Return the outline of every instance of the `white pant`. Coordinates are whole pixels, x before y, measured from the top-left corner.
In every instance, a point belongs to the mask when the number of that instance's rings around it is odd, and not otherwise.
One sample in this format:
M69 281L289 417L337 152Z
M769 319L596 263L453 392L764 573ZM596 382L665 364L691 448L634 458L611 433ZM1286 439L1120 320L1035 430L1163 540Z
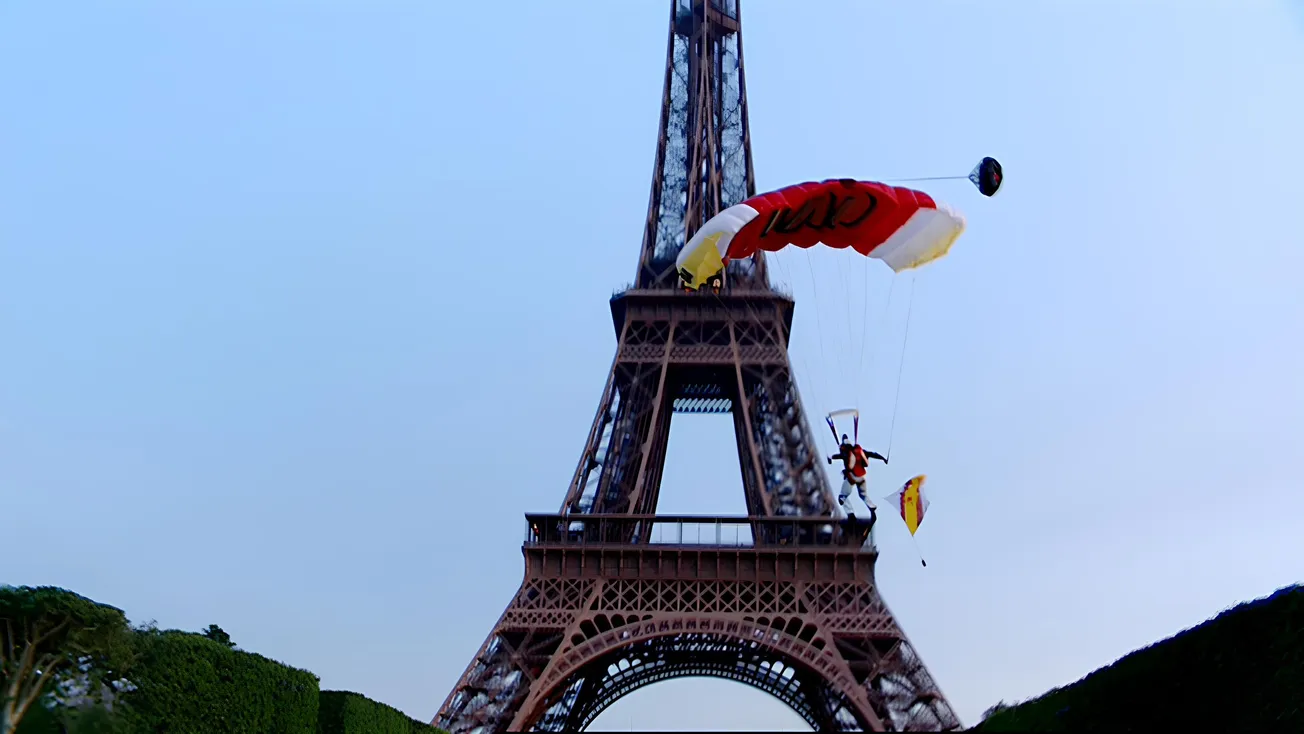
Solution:
M866 478L862 477L856 477L854 483L860 497L865 503L868 508L872 510L876 509L876 505L867 497L867 485ZM851 492L853 481L844 477L844 481L839 496L839 503L843 504Z

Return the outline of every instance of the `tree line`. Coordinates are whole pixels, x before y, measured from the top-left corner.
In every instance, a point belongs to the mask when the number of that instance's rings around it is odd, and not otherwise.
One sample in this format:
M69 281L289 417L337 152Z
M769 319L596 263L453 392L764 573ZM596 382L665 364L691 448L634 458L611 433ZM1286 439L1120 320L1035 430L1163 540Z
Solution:
M320 690L317 675L240 649L217 624L198 633L130 625L123 611L61 588L0 586L0 734L213 734L235 732L263 732L277 734L436 734L439 730L357 693Z

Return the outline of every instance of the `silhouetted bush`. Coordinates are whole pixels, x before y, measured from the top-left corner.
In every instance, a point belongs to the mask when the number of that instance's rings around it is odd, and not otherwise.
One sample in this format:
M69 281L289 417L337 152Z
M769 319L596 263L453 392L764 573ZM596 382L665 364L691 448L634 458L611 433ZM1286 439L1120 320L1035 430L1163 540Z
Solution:
M1304 585L1283 588L1269 597L1242 604L1198 626L1130 654L1076 682L1010 708L995 711L972 731L1112 732L1207 731L1304 732Z
M440 731L393 708L356 693L339 691L321 691L319 701L318 734L435 734Z

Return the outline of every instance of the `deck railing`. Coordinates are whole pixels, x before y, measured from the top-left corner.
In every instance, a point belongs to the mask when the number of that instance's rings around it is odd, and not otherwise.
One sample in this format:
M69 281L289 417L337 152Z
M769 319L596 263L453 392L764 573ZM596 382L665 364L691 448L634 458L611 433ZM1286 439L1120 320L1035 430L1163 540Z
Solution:
M632 545L670 545L715 547L824 546L857 547L867 551L874 550L873 535L864 521L824 517L791 517L656 515L637 515L527 514L525 545L625 546Z

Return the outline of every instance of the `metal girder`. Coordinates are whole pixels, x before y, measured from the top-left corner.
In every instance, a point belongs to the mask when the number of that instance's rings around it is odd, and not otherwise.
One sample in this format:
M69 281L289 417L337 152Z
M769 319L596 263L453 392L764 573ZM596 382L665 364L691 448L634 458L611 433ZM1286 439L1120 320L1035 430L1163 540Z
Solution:
M743 62L741 19L738 0L672 0L660 128L649 205L635 283L638 288L674 289L678 282L673 263L680 249L705 221L722 210L755 195ZM761 254L730 264L727 275L730 283L762 287L768 283L764 258Z
M655 511L673 412L732 413L744 490L749 515L824 516L833 514L833 495L819 459L820 453L803 411L786 350L792 302L778 293L734 291L711 295L632 291L618 296L621 325L616 357L593 425L562 508L575 514Z

